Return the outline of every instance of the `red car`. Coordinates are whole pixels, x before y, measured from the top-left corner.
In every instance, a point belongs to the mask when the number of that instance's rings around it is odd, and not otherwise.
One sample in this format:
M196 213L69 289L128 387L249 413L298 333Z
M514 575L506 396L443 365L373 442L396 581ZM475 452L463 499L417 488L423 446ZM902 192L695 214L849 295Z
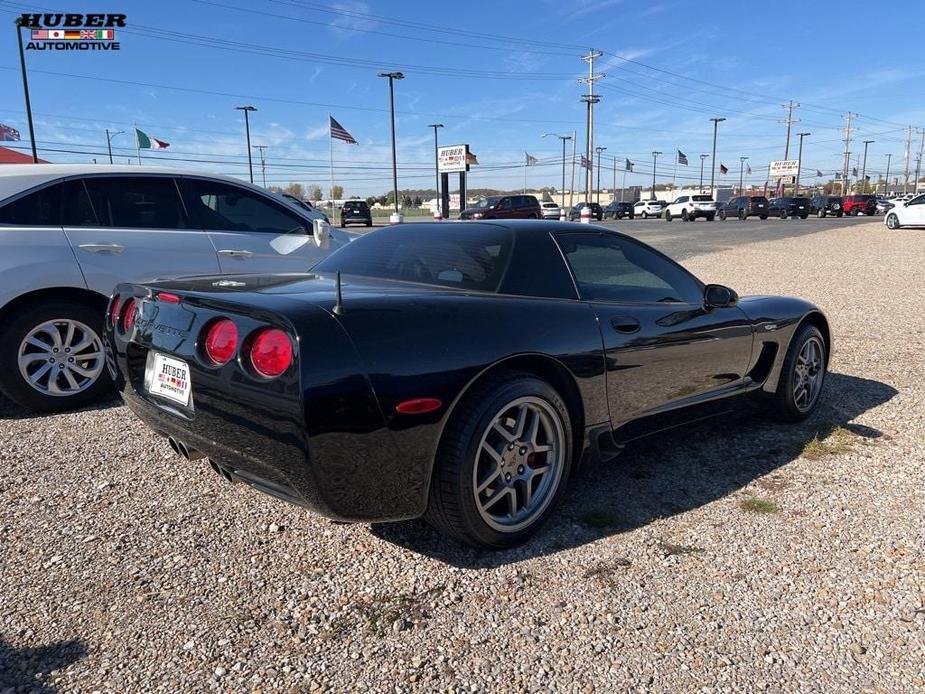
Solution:
M851 195L845 197L843 201L843 214L856 216L861 213L871 216L876 214L876 209L877 201L875 195Z

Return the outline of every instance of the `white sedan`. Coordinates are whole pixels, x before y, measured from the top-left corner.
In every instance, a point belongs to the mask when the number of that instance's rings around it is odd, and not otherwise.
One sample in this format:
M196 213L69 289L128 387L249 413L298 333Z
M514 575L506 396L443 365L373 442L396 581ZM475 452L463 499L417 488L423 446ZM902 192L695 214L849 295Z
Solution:
M887 227L892 230L896 230L903 226L925 226L925 193L905 202L896 201L896 206L887 211L884 221Z

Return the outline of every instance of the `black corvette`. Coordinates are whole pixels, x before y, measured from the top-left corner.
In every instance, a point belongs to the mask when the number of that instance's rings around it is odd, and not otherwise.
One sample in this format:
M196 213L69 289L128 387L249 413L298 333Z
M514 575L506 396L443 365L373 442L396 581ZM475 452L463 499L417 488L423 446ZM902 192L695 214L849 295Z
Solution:
M401 225L376 231L337 251L305 275L201 277L146 285L120 285L110 304L106 357L126 404L152 429L168 437L173 449L189 459L206 458L218 473L333 518L351 521L382 521L424 517L444 531L473 544L502 548L524 540L549 516L577 465L587 455L610 457L628 440L734 408L745 399L768 408L783 421L806 418L818 402L832 345L828 323L819 309L800 298L744 297L721 285L705 285L670 259L634 239L606 229L566 223L508 221Z

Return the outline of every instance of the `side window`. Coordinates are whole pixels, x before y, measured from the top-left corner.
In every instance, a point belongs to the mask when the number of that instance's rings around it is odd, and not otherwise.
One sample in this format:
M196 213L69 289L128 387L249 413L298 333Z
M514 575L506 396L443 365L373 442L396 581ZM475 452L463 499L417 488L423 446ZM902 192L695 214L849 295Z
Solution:
M60 184L54 184L28 194L12 202L0 207L0 225L39 226L60 226Z
M62 185L62 225L75 227L100 226L95 209L98 204L102 210L104 206L101 196L97 195L96 206L91 199L82 179L66 181Z
M698 281L680 267L654 252L627 239L607 234L566 233L557 235L557 240L571 268L582 299L587 300L634 302L675 302L698 303L702 300L702 289Z
M916 205L920 205L925 204L925 195L921 195L908 202L908 206Z
M502 199L498 205L499 209L512 209L512 199L508 197Z
M91 176L82 180L92 209L86 212L94 212L101 226L152 229L188 229L189 224L174 180L169 177L137 176L99 177ZM79 201L81 195L78 188L76 192Z
M252 191L222 182L197 179L189 179L188 183L192 192L191 203L204 228L210 230L256 232L280 235L295 232L303 232L307 226L306 222Z

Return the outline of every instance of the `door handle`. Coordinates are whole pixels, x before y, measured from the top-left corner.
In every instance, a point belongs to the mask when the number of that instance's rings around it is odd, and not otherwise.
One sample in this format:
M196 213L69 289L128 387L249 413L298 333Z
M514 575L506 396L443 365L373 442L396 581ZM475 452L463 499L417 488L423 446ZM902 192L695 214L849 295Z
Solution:
M80 244L79 248L84 251L92 253L104 253L121 254L124 250L124 246L117 244L102 244L88 243L86 244Z
M218 250L217 253L222 256L231 257L236 257L249 258L253 256L253 252L248 250L234 249L224 249L222 250Z
M611 318L610 324L617 332L627 334L636 332L640 330L640 323L636 318L625 316L618 316Z

